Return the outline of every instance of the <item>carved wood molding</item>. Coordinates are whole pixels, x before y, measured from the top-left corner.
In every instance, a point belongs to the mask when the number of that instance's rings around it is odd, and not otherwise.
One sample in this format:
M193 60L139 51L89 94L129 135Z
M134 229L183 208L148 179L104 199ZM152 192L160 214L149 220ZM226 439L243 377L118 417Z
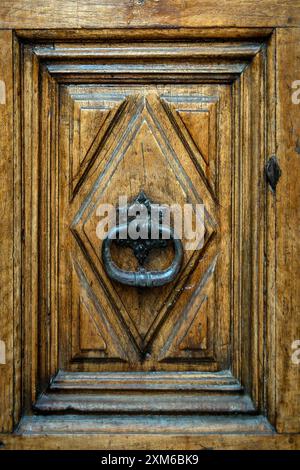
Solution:
M194 407L183 392L178 398L178 409L186 403L187 411L264 412L267 398L264 370L267 354L266 341L264 248L267 242L263 170L273 132L269 124L274 118L273 102L274 46L267 31L260 37L250 31L232 31L231 36L225 35L210 43L193 38L186 44L179 33L175 43L153 41L154 31L148 41L138 44L125 31L121 44L117 32L115 42L106 47L97 36L98 43L91 45L88 31L85 46L56 39L39 42L44 32L32 36L35 42L27 43L31 33L19 32L15 43L16 109L22 110L16 119L22 129L22 146L16 149L17 161L22 162L22 184L17 188L22 198L24 244L22 253L23 283L22 311L24 359L23 368L32 372L24 377L24 412L28 414L35 402L35 409L52 412L71 408L76 411L104 411L125 410L168 411L168 399L157 408L148 409L142 395L134 407L127 396L118 409L123 394L115 394L115 406L88 402L85 387L81 388L73 377L63 377L67 388L74 391L73 400L65 396L62 387L59 395L53 392L58 385L58 370L68 367L75 375L83 363L87 371L95 373L94 386L98 387L102 379L95 372L95 363L103 374L109 362L112 375L107 379L111 388L118 379L118 367L127 372L147 354L153 354L158 370L177 368L183 375L174 380L179 390L190 367L206 371L214 387L218 387L216 370L232 368L233 377L244 387L235 394L228 393L225 385L218 390L218 404L203 390ZM153 323L140 326L125 305L130 301L120 289L107 282L94 249L89 218L83 218L99 195L98 175L108 184L117 161L106 156L107 148L113 148L112 130L124 140L124 149L132 131L142 132L145 119L164 153L170 173L185 174L178 184L196 201L199 188L207 206L211 225L210 237L207 241L204 266L199 269L199 254L192 254L174 292L165 291L164 297L158 298ZM182 312L190 327L197 318L199 305L193 305L195 297L186 287L187 278L208 299L209 313L203 347L196 351L188 341L188 332L182 325ZM87 349L78 336L78 321L84 323L87 330L94 312L82 313L91 299L96 307L101 295L104 326L92 349ZM187 112L207 112L207 122L214 123L208 132L211 154L206 153L188 130ZM58 266L66 256L66 241L61 235L61 224L68 220L73 220L71 250L76 259L64 278L58 276ZM92 112L98 123L93 142L78 123ZM67 290L82 290L81 298L60 300L59 293L62 286ZM221 276L228 291L231 281L233 287L226 299L216 287L217 274ZM160 96L143 95L141 86L159 87ZM70 173L60 168L62 155L70 163ZM193 102L186 100L188 87L196 87ZM222 203L228 208L229 218L219 214ZM224 188L221 182L222 174L231 182L230 188ZM184 158L179 164L170 140ZM211 269L219 252L221 257L216 273ZM77 305L71 318L67 309L73 301ZM185 309L172 309L175 303L190 306ZM115 148L113 155L125 155L125 150ZM228 232L229 236L221 238L220 231ZM204 290L203 278L209 281ZM148 389L147 380L140 385ZM77 38L77 33L72 32L70 38ZM66 181L66 192L60 185ZM192 382L188 393L194 393ZM109 344L109 336L117 339Z

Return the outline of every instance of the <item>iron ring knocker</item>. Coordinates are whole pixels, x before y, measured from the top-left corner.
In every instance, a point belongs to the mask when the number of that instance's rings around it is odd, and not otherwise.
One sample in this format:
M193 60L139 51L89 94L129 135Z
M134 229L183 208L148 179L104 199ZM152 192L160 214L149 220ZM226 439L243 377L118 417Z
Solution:
M175 250L175 255L171 264L167 269L160 271L148 271L144 268L140 266L138 271L127 271L120 268L116 265L112 259L110 250L111 244L118 233L125 229L127 225L120 225L112 228L103 242L102 249L102 257L105 269L110 278L123 284L138 287L150 287L161 286L174 280L180 270L183 256L183 248L180 240L174 238L172 231L169 227L160 227L160 232L173 241Z
M159 224L159 227L155 227L159 232L162 238L152 240L152 239L145 240L141 238L137 240L128 239L124 240L119 239L118 236L122 231L127 231L128 224L122 224L114 227L110 230L103 242L102 247L102 258L105 270L110 278L123 284L138 287L151 287L162 286L174 280L180 270L183 257L183 247L180 239L175 238L172 228ZM161 271L147 271L143 266L143 262L152 248L165 247L168 239L173 242L175 253L172 263L168 268ZM110 247L115 239L119 244L128 246L132 248L139 262L139 271L127 271L120 268L116 265L112 259ZM153 224L150 220L146 223Z

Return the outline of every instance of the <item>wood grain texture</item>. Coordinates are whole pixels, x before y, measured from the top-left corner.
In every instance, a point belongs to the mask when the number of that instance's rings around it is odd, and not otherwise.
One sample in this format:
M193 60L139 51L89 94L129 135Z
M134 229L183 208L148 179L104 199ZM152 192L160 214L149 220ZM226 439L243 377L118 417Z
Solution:
M53 379L49 388L52 391L60 391L69 389L74 390L114 390L125 391L134 390L138 391L145 390L156 391L161 391L165 390L172 391L192 390L197 391L220 391L225 390L235 392L242 392L242 387L238 380L232 376L229 370L212 373L208 372L186 372L179 374L176 372L122 372L115 374L110 372L101 374L85 372L87 373L71 373L60 371Z
M291 364L292 342L300 339L299 322L299 155L300 151L299 106L291 103L292 81L299 79L300 2L284 1L172 1L49 1L17 0L0 4L0 27L18 28L14 41L14 69L12 73L12 35L8 30L0 33L0 81L5 76L5 93L0 89L0 118L4 123L0 137L1 162L1 246L5 251L0 272L4 311L0 317L0 340L6 340L7 364L0 364L0 446L7 448L176 448L289 448L300 448L299 434L276 434L275 429L281 433L299 433L299 365ZM152 293L137 292L109 282L101 265L92 208L101 200L115 204L120 191L136 196L142 184L159 203L204 200L208 212L207 241L201 257L185 257L185 270L175 289ZM282 172L275 197L264 181L264 163L276 151ZM129 253L119 253L115 247L114 255L121 265L134 265ZM157 269L172 256L158 253L149 260ZM20 413L24 414L15 435L7 435L19 421ZM14 139L15 168L10 158ZM20 305L22 309L22 329L19 320Z
M134 41L137 59L133 59L129 31L120 43L117 35L108 45L104 42L73 43L64 41L27 43L28 36L17 36L20 59L15 68L20 77L21 105L16 98L16 107L22 116L21 149L19 157L23 163L24 249L23 253L24 351L23 388L25 413L48 413L47 421L54 431L57 422L50 413L100 413L194 413L242 413L249 415L265 410L263 286L264 282L263 253L265 226L258 217L258 207L264 223L264 183L261 177L267 150L265 142L266 115L272 116L272 89L267 85L275 69L269 31L259 34L234 30L213 42L199 42L194 36L188 44L177 39L176 46L170 41ZM138 291L111 284L102 266L96 228L95 210L100 201L116 205L118 195L125 194L132 200L142 188L154 201L176 203L204 201L206 209L206 237L202 254L185 253L185 267L175 287L154 292ZM154 387L141 376L138 387L119 380L118 374L123 371L129 374L172 370L176 377L170 390L168 375L163 375ZM209 374L210 386L187 382L184 371L192 370ZM236 381L233 387L219 383L215 371L232 367ZM171 254L158 253L148 261L156 269L161 268ZM69 372L60 385L52 378L60 368ZM116 252L119 264L130 265L132 256ZM109 370L111 375L106 384L111 396L103 389L102 378ZM251 429L260 432L258 418L251 421Z
M201 396L198 392L194 393L169 393L165 391L163 394L148 393L142 392L133 394L124 392L119 394L107 393L102 395L88 394L62 394L41 395L35 404L34 408L36 412L49 413L65 412L72 413L90 413L94 414L105 413L109 413L112 418L115 413L119 414L123 413L130 414L143 413L144 415L153 413L170 415L178 413L185 414L217 413L230 414L250 414L256 411L249 396L238 394L224 395L224 393L215 394L210 396L206 394Z
M14 367L14 302L13 298L14 288L13 266L14 262L14 201L13 197L14 191L13 177L14 173L13 150L13 86L12 33L8 31L0 31L0 79L3 83L0 110L1 131L0 140L0 176L1 180L0 191L0 218L1 222L0 239L1 252L0 259L1 310L0 315L0 339L4 342L5 354L5 363L0 363L0 432L10 431L13 425Z
M174 39L178 40L187 41L197 38L210 40L223 38L230 39L235 38L241 40L252 38L264 38L273 33L273 28L255 27L218 27L201 27L201 23L199 27L161 28L112 28L90 29L16 29L17 36L25 40L34 41L48 40L52 39L65 41L67 33L68 41L99 41L103 40L108 41L113 40L124 41L124 34L129 41L150 40L156 41L161 40L170 40Z
M280 435L276 434L266 435L268 434L260 435L242 432L240 434L224 433L197 434L193 435L185 434L167 434L165 432L153 434L114 434L106 433L98 434L82 435L67 433L53 436L49 435L45 436L35 435L18 436L0 435L1 442L3 443L3 450L33 449L40 450L59 450L66 449L79 450L83 449L90 450L100 449L121 450L177 450L181 449L190 450L292 450L298 450L300 446L300 437L296 434L288 434Z
M137 433L150 435L164 431L167 434L175 433L188 435L199 434L207 432L215 433L222 432L225 434L235 432L248 433L255 432L259 435L269 435L273 434L273 430L264 416L245 416L241 415L231 416L221 415L217 416L211 415L196 416L182 415L139 415L121 415L113 417L105 414L96 416L83 415L81 416L71 414L67 417L53 416L50 421L47 416L26 417L22 420L16 434L31 435L45 433L49 434L56 433L60 434L72 432L120 433Z
M292 94L295 90L292 85L295 80L299 79L300 69L299 49L300 45L300 29L283 30L279 29L277 33L278 55L278 98L277 111L278 133L278 148L277 153L282 173L276 194L276 213L277 217L276 234L277 257L276 262L276 374L277 378L276 391L276 399L277 429L281 432L300 432L300 394L299 390L300 378L300 365L292 362L292 354L296 351L292 347L293 342L300 339L300 291L299 287L300 271L300 239L299 235L300 221L300 187L299 183L300 167L299 143L300 139L300 104L293 103Z
M188 313L184 308L182 299L177 308L177 299L181 294L187 299L196 290L201 295L206 272L214 261L216 248L213 238L217 216L213 192L210 196L209 187L215 186L217 145L215 141L217 121L215 108L217 103L221 114L229 102L229 93L215 87L179 86L175 87L135 86L100 87L92 86L63 86L61 93L63 101L61 113L61 136L60 147L63 151L63 174L69 174L69 165L74 164L74 152L69 144L70 134L79 133L73 115L74 98L83 108L87 102L92 110L102 105L113 111L107 118L107 126L103 130L101 124L97 130L89 162L69 201L69 191L61 190L65 209L61 212L60 219L64 227L71 226L72 230L67 230L61 235L65 256L61 258L61 265L69 266L69 254L71 246L75 269L72 275L73 285L71 297L74 301L74 312L78 289L89 291L85 302L103 307L103 321L109 315L112 329L117 329L117 321L110 305L115 305L115 311L123 322L121 333L128 355L110 355L108 351L102 353L103 366L97 370L107 370L108 361L122 357L128 366L115 364L115 370L136 367L153 370L168 367L159 363L168 353L159 353L166 338L170 333L161 331L166 316L173 315L173 325L177 322L179 311L184 321L177 342L183 337L197 310ZM154 202L184 205L188 200L195 204L204 201L207 210L205 246L198 253L194 251L185 253L182 273L176 281L176 288L172 284L156 290L130 289L109 280L101 263L101 242L97 237L97 223L96 209L101 203L117 205L119 196L126 195L131 201L142 189ZM193 112L209 112L212 107L211 120L212 128L207 128L204 135L209 135L212 156L209 167L193 142L189 132L178 116L176 126L172 126L167 113L171 114L169 96L176 105L173 113L177 113L176 108L186 109L186 113ZM170 354L184 368L183 362L199 362L210 359L216 361L212 352L199 347L199 352L189 350ZM169 249L164 257L163 251L149 258L149 266L153 269L161 269L170 262L172 255ZM120 266L126 269L136 269L131 254L120 250L115 253ZM199 280L186 287L188 277L196 267L199 256L204 257L209 260L199 264ZM60 293L66 313L72 304L67 300L69 293L64 291ZM212 308L210 315L210 330L206 334L212 336L214 312ZM229 152L229 140L224 138L223 152ZM86 128L85 117L81 112L80 129ZM223 171L222 188L230 186ZM73 336L75 341L78 329L75 315L73 325L75 329ZM138 354L131 352L130 343L138 349ZM66 127L63 121L68 113L70 118ZM66 187L72 186L73 171ZM195 172L193 163L198 167L202 177ZM157 336L161 337L160 344L156 346ZM213 340L209 338L210 350ZM175 318L172 310L178 311ZM90 359L96 356L90 352ZM81 366L74 364L74 369Z
M103 0L99 1L89 0L83 3L78 0L52 0L45 2L38 0L3 0L0 7L0 27L5 28L95 28L126 27L159 27L236 26L240 27L245 26L282 26L299 25L300 19L300 7L298 3L291 0L253 0L249 1L231 0L222 0L216 4L215 0L188 0L183 3L181 0L147 0L143 1L135 0Z

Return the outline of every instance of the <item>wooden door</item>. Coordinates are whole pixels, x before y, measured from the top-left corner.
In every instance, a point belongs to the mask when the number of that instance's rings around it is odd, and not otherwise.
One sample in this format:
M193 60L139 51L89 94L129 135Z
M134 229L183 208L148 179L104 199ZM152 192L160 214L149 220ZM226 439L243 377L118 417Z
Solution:
M76 16L65 1L52 16L30 8L22 20L4 4L0 8L1 27L7 28L0 33L0 111L2 119L1 210L3 224L1 266L2 307L1 316L1 440L6 448L204 448L299 448L299 368L296 348L299 337L299 299L296 284L299 265L297 254L297 190L299 112L290 92L300 67L296 52L300 36L298 28L280 28L291 22L296 27L300 17L299 9L288 3L286 15L280 15L278 2L252 2L258 13L255 18L241 2L231 2L235 20L218 11L214 21L208 6L202 17L198 17L192 7L148 2L118 5L118 16L102 1L93 12L83 8ZM132 202L141 194L153 204L203 205L204 239L200 248L188 249L189 240L182 236L183 258L178 275L168 283L155 287L128 286L111 278L102 256L103 242L97 235L100 204L118 207L120 195ZM174 257L172 243L151 250L143 268L157 272L166 269ZM138 271L138 262L130 248L113 243L111 250L113 261L123 270ZM266 4L272 4L275 12L272 18L261 18ZM146 23L142 16L152 15L151 24Z

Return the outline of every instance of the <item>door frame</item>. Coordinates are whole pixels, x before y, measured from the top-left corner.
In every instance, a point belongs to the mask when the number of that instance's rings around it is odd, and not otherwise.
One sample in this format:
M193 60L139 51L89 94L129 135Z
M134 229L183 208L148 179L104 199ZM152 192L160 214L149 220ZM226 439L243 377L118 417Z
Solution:
M152 424L151 432L128 435L128 423L124 422L124 435L118 437L113 428L105 435L102 430L83 442L79 436L72 436L65 427L59 444L54 436L43 437L44 431L35 431L31 422L26 431L21 433L17 428L25 398L22 394L22 373L21 348L14 346L22 341L25 329L20 327L22 315L22 278L21 266L31 273L36 269L33 265L24 266L20 261L24 252L24 236L32 229L23 225L22 193L21 189L23 172L26 166L20 157L20 132L24 131L20 125L19 106L15 104L19 99L19 80L14 80L14 89L10 85L18 73L19 61L19 43L70 37L83 39L88 36L90 40L99 37L99 31L64 30L59 32L38 30L0 31L1 44L7 44L0 57L0 71L5 76L6 92L4 107L0 105L0 112L4 118L4 131L0 140L0 149L8 156L2 164L0 176L5 175L1 195L6 204L2 219L7 228L0 239L10 256L1 258L1 282L6 287L3 291L4 304L8 307L1 317L6 353L6 364L0 365L6 377L2 403L0 409L3 422L0 438L6 448L50 448L83 448L136 448L146 446L173 448L200 448L198 446L220 448L298 448L300 443L297 425L297 402L288 403L286 399L292 400L296 393L286 388L293 384L299 375L299 367L283 372L284 356L277 358L278 351L283 351L283 345L277 346L280 336L286 348L291 349L292 337L282 336L286 328L283 307L294 294L294 284L287 279L290 275L284 255L289 247L294 249L300 246L295 240L296 236L295 206L291 203L287 208L283 196L295 177L295 161L290 155L284 161L285 143L288 139L284 116L287 112L286 92L283 75L284 67L292 66L283 53L287 51L287 44L296 45L300 38L299 29L282 30L248 29L222 28L222 38L233 34L266 37L272 37L271 58L268 62L269 70L270 103L276 95L277 108L272 110L273 116L269 121L268 133L274 136L269 142L265 157L259 168L260 173L269 155L282 152L279 158L282 171L281 180L274 194L264 181L261 196L266 215L263 229L265 240L262 244L266 267L263 275L265 286L262 295L262 316L268 320L265 324L266 338L265 343L269 353L264 372L266 392L264 400L268 402L269 420L277 430L262 427L260 436L248 429L249 436L237 435L229 426L226 434L218 432L218 424L216 418L210 425L211 435L207 436L208 428L199 429L193 436L187 428L194 426L192 420L186 423L177 419L176 425L165 422L163 429L158 422ZM151 38L176 36L182 38L186 36L211 34L220 35L220 29L182 29L178 32L171 29L159 30L155 28L147 31L128 30L128 35L135 37L140 34ZM287 328L290 336L298 327L296 314L297 300L292 300L287 311L291 322ZM292 219L289 224L290 234L289 241L285 237L283 222ZM113 34L123 38L125 30L115 29ZM285 286L284 297L278 298L277 292ZM272 59L275 63L276 74L272 77ZM7 62L7 57L11 57L11 67L3 67ZM295 121L299 122L296 112L290 105ZM275 133L284 139L280 143ZM36 255L36 251L32 250L32 261ZM111 29L100 34L111 34ZM16 428L15 434L6 434ZM30 356L27 356L28 365L31 361Z

